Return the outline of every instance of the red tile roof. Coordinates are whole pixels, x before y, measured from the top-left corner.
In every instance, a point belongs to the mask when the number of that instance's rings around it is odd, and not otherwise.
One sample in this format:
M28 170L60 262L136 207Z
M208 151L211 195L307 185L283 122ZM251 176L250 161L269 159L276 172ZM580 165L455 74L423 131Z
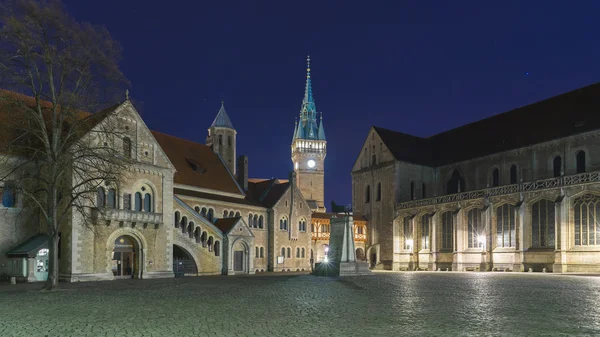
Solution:
M237 194L242 194L234 178L230 173L227 168L218 155L213 152L209 146L162 133L155 131L151 131L157 141L177 170L174 180L177 184L187 185L195 187Z

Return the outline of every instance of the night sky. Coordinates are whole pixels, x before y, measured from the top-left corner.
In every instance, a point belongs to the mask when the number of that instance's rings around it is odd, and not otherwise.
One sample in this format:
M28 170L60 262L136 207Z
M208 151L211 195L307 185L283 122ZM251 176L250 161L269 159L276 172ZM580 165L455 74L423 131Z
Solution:
M66 0L67 10L79 20L105 25L124 48L122 70L132 83L130 93L149 128L203 143L224 95L226 109L238 133L238 154L248 154L250 177L286 177L291 169L290 148L295 119L299 113L305 82L305 58L310 54L313 89L317 110L323 112L328 144L326 163L326 206L332 199L345 204L351 203L351 169L371 126L376 125L420 136L427 136L596 82L600 79L600 1L350 1L197 1L107 0L94 2Z

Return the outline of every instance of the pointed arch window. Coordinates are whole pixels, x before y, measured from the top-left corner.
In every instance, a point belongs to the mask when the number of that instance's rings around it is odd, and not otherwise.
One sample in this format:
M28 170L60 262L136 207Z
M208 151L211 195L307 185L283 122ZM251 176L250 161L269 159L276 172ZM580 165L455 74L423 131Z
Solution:
M509 204L505 204L498 207L497 210L496 223L497 247L516 247L516 236L515 215L514 206Z
M452 211L448 211L442 214L442 244L441 248L445 250L454 250L454 231L453 216Z
M412 181L410 183L410 200L414 200L415 198L415 183L416 182Z
M291 249L289 246L287 249L287 258L291 258Z
M258 228L258 215L255 214L253 217L253 221L252 226L254 228Z
M600 197L592 194L587 194L578 198L574 202L574 244L577 246L593 246L600 245Z
M555 202L548 200L541 200L531 205L532 240L532 247L536 247L545 248L554 247L555 235Z
M586 155L584 151L582 150L583 151L579 151L576 155L576 171L578 174L581 173L585 173L586 171Z
M367 185L366 190L365 199L365 203L369 203L370 201L370 185Z
M481 209L475 208L470 210L467 214L468 222L468 248L479 248L483 246L482 237L485 241L485 234L483 231L483 226L481 214Z
M454 170L450 179L446 184L447 194L452 194L459 193L459 191L464 191L465 189L465 182L463 178L458 171L459 170Z
M428 214L426 214L422 216L421 221L421 249L430 249L430 236L431 220L431 216Z
M202 208L200 213L202 217L206 218L207 216L207 211L206 207L204 207Z
M377 186L376 199L376 201L381 201L381 183L379 182Z
M496 187L499 186L500 182L500 178L499 169L495 167L492 173L492 187Z
M517 167L517 166L513 164L510 169L510 184L515 184L518 182Z
M285 257L285 249L283 246L281 249L281 256L284 257Z
M554 177L559 177L561 176L562 166L562 159L560 156L556 156L553 160L553 173Z

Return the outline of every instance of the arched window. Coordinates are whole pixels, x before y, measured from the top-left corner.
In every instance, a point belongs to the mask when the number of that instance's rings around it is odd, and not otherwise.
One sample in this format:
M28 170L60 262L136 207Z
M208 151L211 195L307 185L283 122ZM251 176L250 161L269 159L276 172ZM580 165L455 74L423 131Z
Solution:
M102 187L98 187L97 190L97 207L105 207L105 189Z
M201 236L201 239L200 240L203 247L206 247L207 241L207 236L208 236L206 231L204 231Z
M576 155L576 172L579 173L584 173L586 170L586 156L584 151L579 151Z
M264 247L260 247L260 258L264 258Z
M14 184L13 182L9 181L5 182L4 186L1 191L2 193L2 205L5 207L15 207L16 203L16 194ZM98 207L102 207L100 203L98 203ZM100 195L99 192L98 195Z
M216 241L214 245L214 252L215 256L220 256L220 242L218 241Z
M213 220L214 215L214 211L211 207L208 211L207 215L207 219L212 222Z
M264 226L264 219L263 215L260 215L259 217L258 224L258 228L262 229Z
M187 229L188 221L186 216L183 216L180 223L181 227L182 234L183 233L185 233Z
M283 246L281 249L281 256L285 257L285 249Z
M482 221L481 213L481 209L477 208L469 210L467 215L468 227L468 248L478 248L482 247L486 240L486 233L484 233L484 227Z
M207 216L207 209L204 207L202 208L200 213L202 217L206 218Z
M423 199L426 198L426 185L423 181L422 186L422 197Z
M516 247L516 236L515 217L514 206L509 204L505 204L498 207L496 220L497 222L496 227L497 243L497 247Z
M492 186L495 187L499 186L500 182L499 168L494 168L494 169L492 172Z
M227 218L228 216L228 212L229 211L225 210L223 212L223 218Z
M422 216L421 221L421 249L430 249L430 236L431 218L429 214L426 214Z
M415 198L415 183L416 182L412 181L410 183L410 200L414 200Z
M447 250L453 250L454 247L453 242L454 227L453 224L453 215L451 211L447 211L442 214L442 249Z
M378 183L377 187L376 196L376 201L381 201L381 183Z
M146 193L144 197L144 211L147 212L153 212L152 196L148 193Z
M214 240L212 236L210 236L207 243L208 248L209 252L212 252L213 246L213 242Z
M235 217L241 217L241 215L239 211L235 213Z
M258 216L256 213L253 217L253 222L252 227L254 228L258 228Z
M517 171L517 166L513 164L510 169L510 184L515 184L518 182Z
M280 230L287 230L287 218L283 217L280 220Z
M321 227L321 231L324 233L329 233L329 225L327 224L323 224Z
M117 203L116 198L116 191L114 188L110 188L108 191L107 201L106 206L109 208L116 208Z
M413 242L413 233L412 228L411 221L410 217L405 217L403 220L403 229L404 245L404 249L407 250L412 249L414 243Z
M132 156L132 146L131 139L128 138L128 137L124 137L126 138L123 138L123 153L126 158L131 158Z
M228 146L232 146L232 137L230 134L228 137Z
M287 249L287 258L291 258L291 249L289 246Z
M258 246L256 246L255 249L255 258L259 258L260 254L260 250Z
M200 207L196 206L195 208L194 206L194 210L198 213L200 213Z
M189 238L193 238L194 232L193 234L194 228L194 222L190 221L187 228L188 233L189 237Z
M366 188L365 203L369 203L370 201L370 185L367 185Z
M221 145L222 145L222 135L218 135L218 144Z
M201 231L200 227L196 227L194 231L194 236L196 243L200 243L201 241L200 242Z
M376 156L374 153L372 156L372 166L376 165L377 161Z
M457 170L454 170L450 179L447 183L446 190L447 188L447 194L453 194L458 193L462 191L465 191L465 182L463 178Z
M562 160L560 156L556 156L553 160L553 171L554 177L559 177L561 176L562 166Z
M300 249L298 246L296 249L296 258L300 258Z
M574 200L574 244L577 246L593 246L600 245L600 227L598 224L600 221L600 197L592 194L586 194Z
M301 258L305 258L305 248L302 248L301 251Z
M532 247L555 247L555 202L548 200L541 200L531 205L532 238Z
M178 211L177 210L174 214L174 226L175 228L179 228L180 216L180 212Z
M135 211L141 212L142 210L142 195L140 192L136 192L135 197Z

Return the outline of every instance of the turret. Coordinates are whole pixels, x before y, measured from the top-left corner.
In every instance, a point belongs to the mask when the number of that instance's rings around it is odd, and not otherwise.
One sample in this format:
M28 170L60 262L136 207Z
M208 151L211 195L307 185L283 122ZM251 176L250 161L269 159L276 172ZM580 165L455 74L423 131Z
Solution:
M224 107L224 100L221 101L221 106L213 122L208 130L208 135L206 141L206 145L211 146L212 150L219 155L234 176L236 173L236 138L237 132L233 126L229 117Z

